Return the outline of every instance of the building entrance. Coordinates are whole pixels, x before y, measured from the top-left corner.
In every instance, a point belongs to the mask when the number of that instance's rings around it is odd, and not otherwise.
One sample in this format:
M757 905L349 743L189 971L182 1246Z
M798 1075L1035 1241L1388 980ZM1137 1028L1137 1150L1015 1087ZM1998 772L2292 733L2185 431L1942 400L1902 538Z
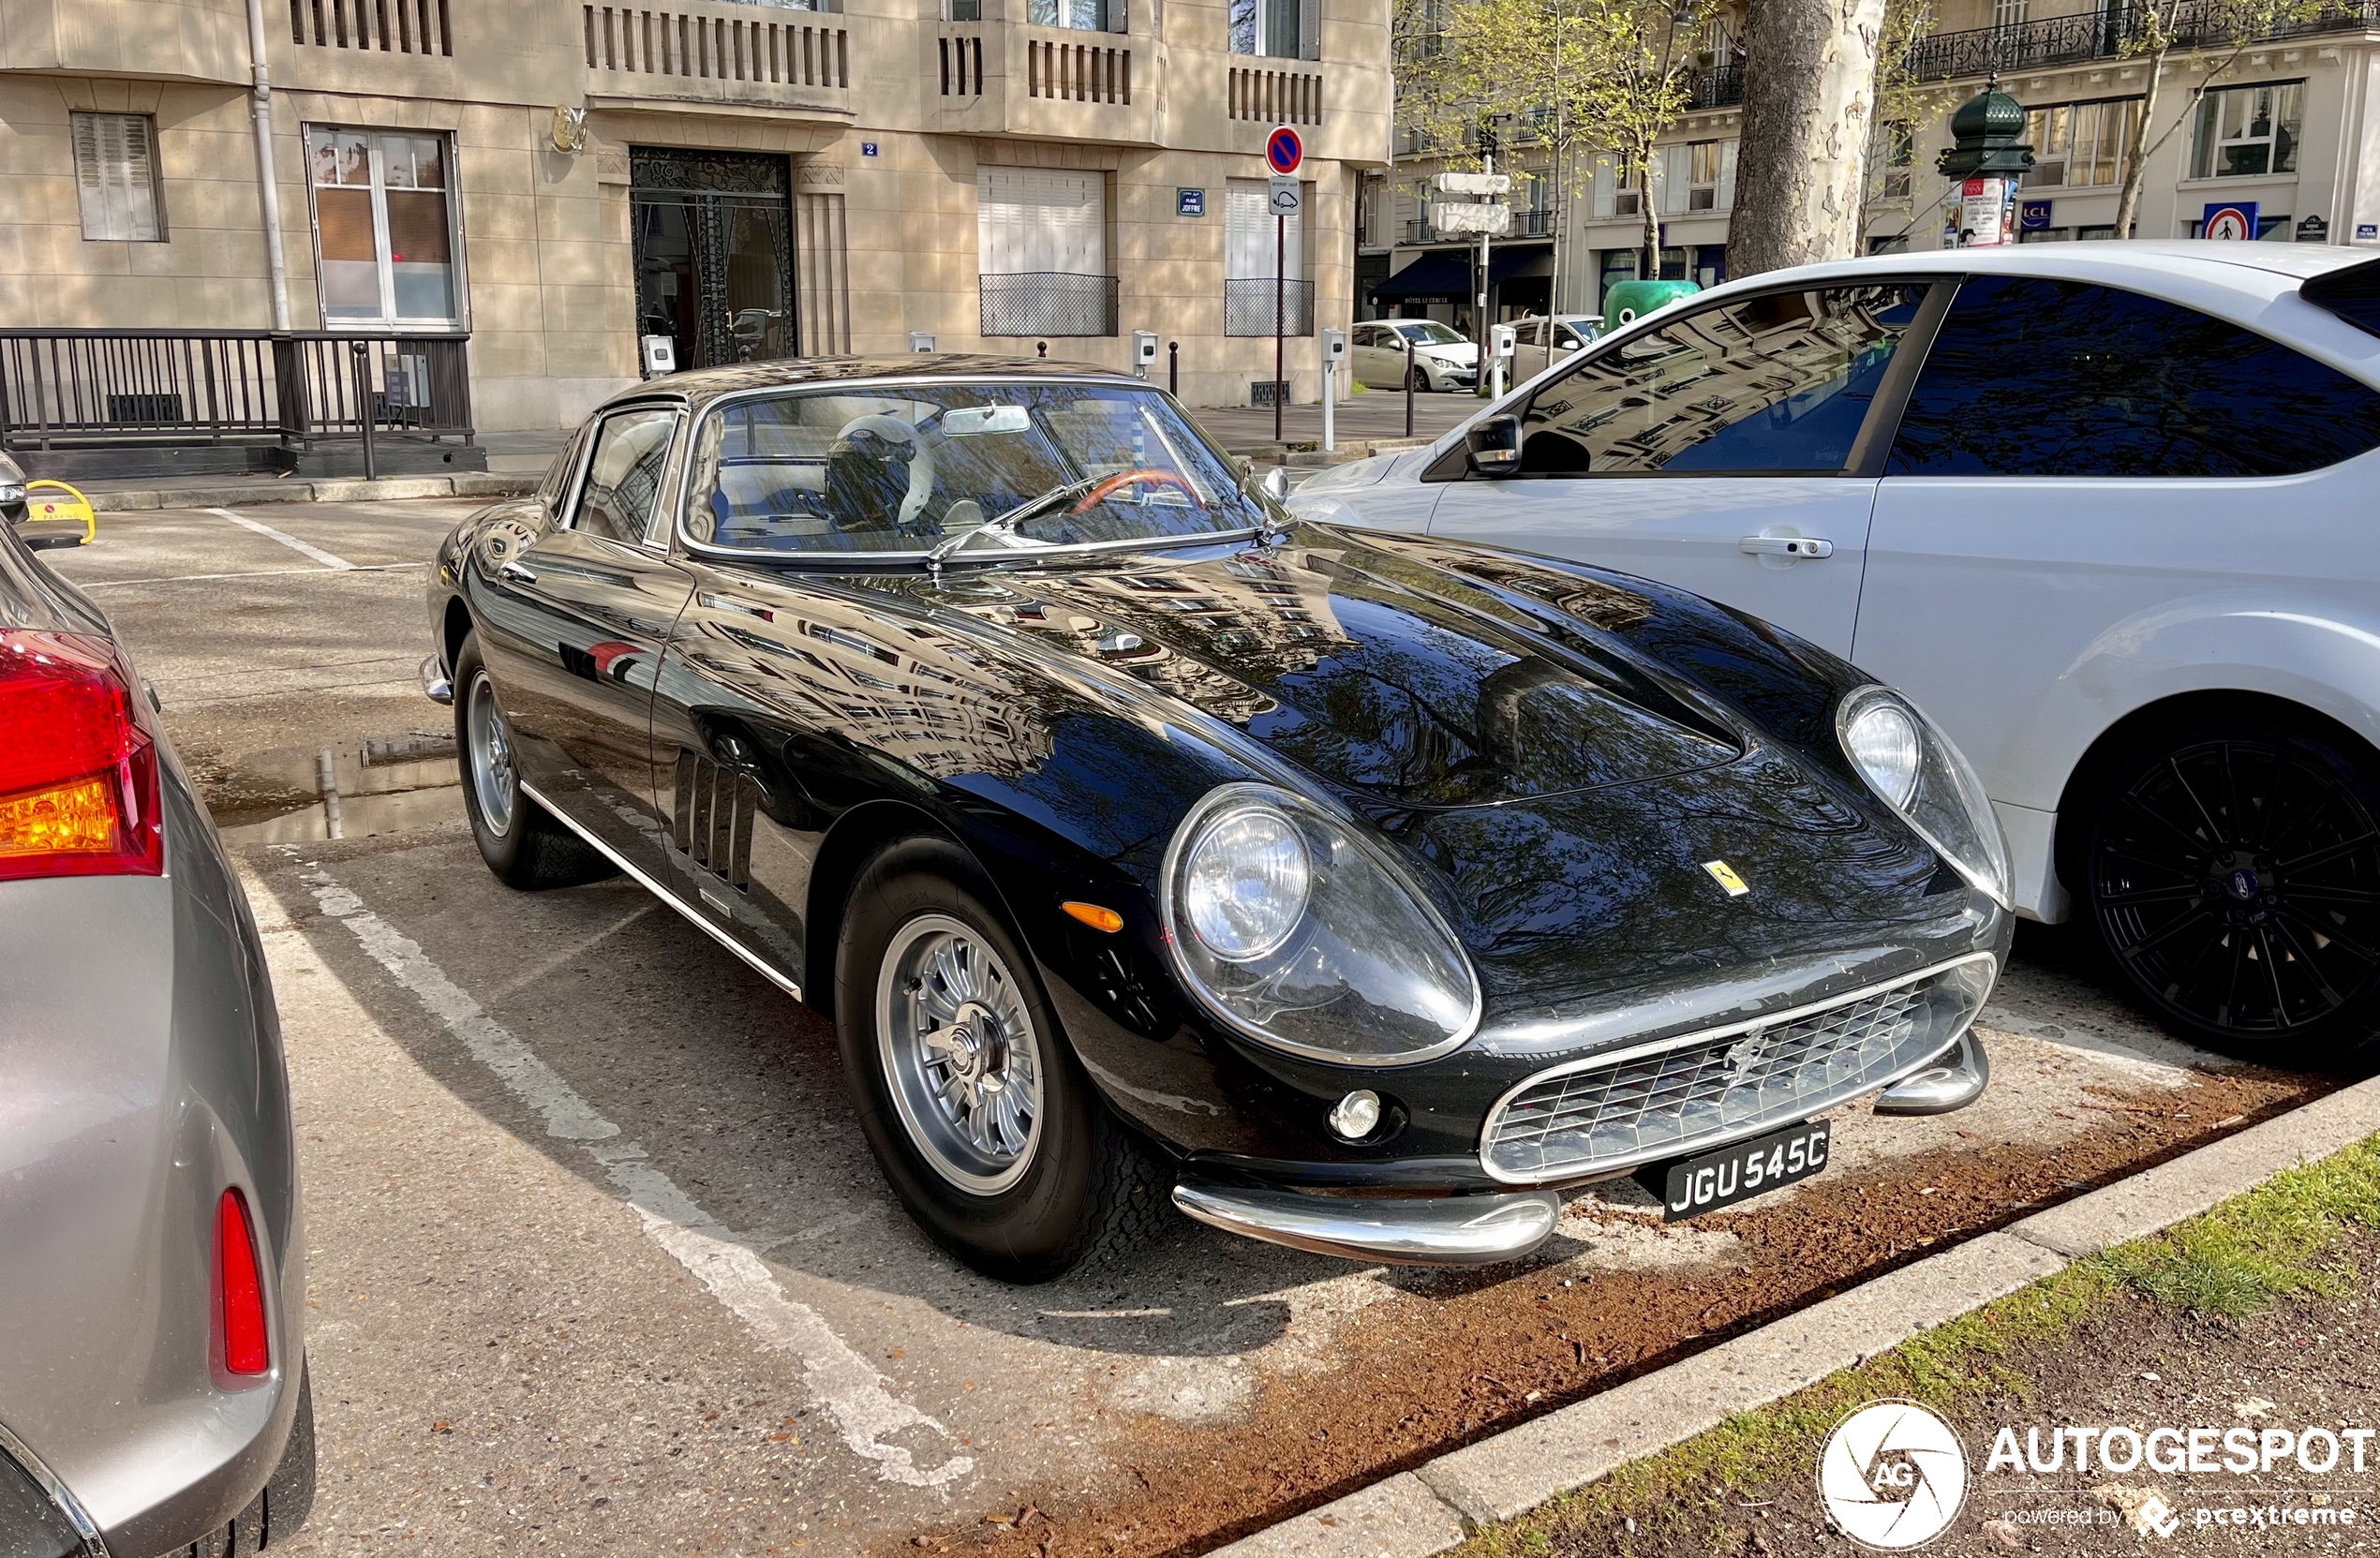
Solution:
M779 156L676 149L631 148L631 187L639 335L669 335L681 369L795 356L802 349L794 268L794 229L789 160Z

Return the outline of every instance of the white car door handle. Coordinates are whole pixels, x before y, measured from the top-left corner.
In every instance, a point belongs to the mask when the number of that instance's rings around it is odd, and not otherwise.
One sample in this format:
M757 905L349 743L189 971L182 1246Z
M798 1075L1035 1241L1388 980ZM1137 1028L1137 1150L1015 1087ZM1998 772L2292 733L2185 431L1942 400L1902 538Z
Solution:
M1748 555L1818 559L1831 556L1835 549L1831 541L1820 538L1770 536L1763 535L1741 538L1738 550Z

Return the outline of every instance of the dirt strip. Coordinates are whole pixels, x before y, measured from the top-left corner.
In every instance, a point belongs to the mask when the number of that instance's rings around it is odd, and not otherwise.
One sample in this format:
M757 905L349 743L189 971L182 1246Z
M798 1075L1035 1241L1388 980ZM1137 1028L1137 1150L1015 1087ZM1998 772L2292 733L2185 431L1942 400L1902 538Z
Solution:
M1468 1273L1392 1269L1376 1280L1383 1292L1348 1319L1321 1356L1270 1370L1246 1421L1195 1430L1154 1417L1135 1417L1113 1452L1123 1473L1092 1495L1054 1491L979 1521L912 1536L904 1550L963 1551L973 1558L1166 1558L1203 1551L1473 1440L1589 1395L1895 1268L1946 1241L1984 1231L2289 1108L2326 1089L2299 1076L2244 1070L2138 1091L2092 1091L2085 1118L2039 1145L2009 1140L1866 1163L1839 1179L1812 1180L1782 1200L1663 1231L1651 1201L1625 1186L1574 1202L1535 1269Z

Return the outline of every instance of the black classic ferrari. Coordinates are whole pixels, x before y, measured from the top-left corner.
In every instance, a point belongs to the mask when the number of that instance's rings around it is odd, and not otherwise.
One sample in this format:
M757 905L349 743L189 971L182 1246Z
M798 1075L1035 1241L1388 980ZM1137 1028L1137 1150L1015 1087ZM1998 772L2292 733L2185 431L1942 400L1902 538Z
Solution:
M1240 1234L1369 1260L1481 1264L1525 1254L1553 1231L1563 1188L1635 1172L1683 1218L1822 1171L1831 1110L1875 1093L1879 1109L1938 1113L1980 1093L1987 1063L1970 1029L2010 944L2004 849L1974 773L1918 709L1822 649L1703 600L1637 579L1477 548L1295 523L1166 396L1134 378L1049 364L921 357L796 362L666 377L617 396L590 418L535 494L480 512L443 543L430 596L425 689L454 705L469 817L489 868L517 888L561 886L625 870L753 969L836 1022L858 1122L897 1193L933 1239L978 1269L1018 1281L1049 1278L1174 1207Z

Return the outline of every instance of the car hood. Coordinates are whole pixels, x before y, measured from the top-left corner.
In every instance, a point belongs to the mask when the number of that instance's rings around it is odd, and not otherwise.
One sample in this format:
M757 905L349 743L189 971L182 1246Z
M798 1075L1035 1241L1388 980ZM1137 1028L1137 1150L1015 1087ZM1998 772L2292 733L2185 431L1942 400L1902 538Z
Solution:
M917 585L933 601L1020 631L1069 656L1123 673L1229 723L1331 787L1408 808L1460 808L1592 790L1724 765L1744 754L1748 733L1720 705L1597 628L1627 625L1651 613L1651 602L1625 588L1561 574L1561 604L1539 609L1430 557L1427 546L1398 546L1317 526L1299 526L1284 544L1150 556L1024 574L1004 570L953 571Z

